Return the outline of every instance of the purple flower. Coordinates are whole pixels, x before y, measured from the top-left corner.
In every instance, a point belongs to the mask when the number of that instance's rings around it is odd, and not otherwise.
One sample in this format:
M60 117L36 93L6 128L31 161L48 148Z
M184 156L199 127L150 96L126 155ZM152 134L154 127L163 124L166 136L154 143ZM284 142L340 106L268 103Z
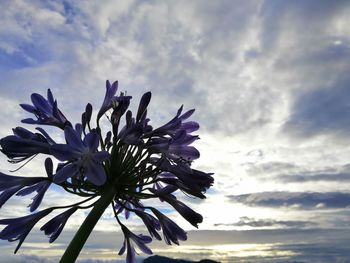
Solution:
M20 240L15 253L36 223L52 211L58 209L66 210L48 220L40 229L49 237L50 244L58 238L70 217L79 209L92 209L62 257L61 262L72 262L76 260L82 246L96 223L107 207L112 206L115 217L124 235L123 245L119 252L119 256L127 251L126 262L135 263L136 248L147 254L153 253L147 246L153 238L161 240L161 230L166 244L171 245L187 240L187 233L171 219L153 207L143 205L143 200L156 200L167 203L192 225L196 227L203 221L203 217L178 199L177 191L181 191L191 197L205 198L205 193L214 181L211 173L207 173L191 168L192 162L201 156L199 151L192 145L200 136L191 134L199 129L199 123L188 119L194 114L194 109L183 113L183 105L179 108L175 116L163 125L154 129L147 113L152 94L148 91L141 97L136 114L128 110L132 96L121 93L117 97L118 81L111 83L107 80L105 97L97 115L96 123L92 119L93 105L87 103L80 122L73 127L58 108L50 90L48 90L47 99L37 93L31 94L32 104L20 104L23 109L35 115L37 118L21 120L25 123L50 125L61 128L66 142L58 144L41 128L36 128L38 132L32 132L20 127L13 129L13 134L0 140L0 149L9 159L12 164L27 160L19 169L38 154L52 155L60 161L54 172L53 162L49 157L45 161L46 177L28 177L12 176L0 173L0 209L13 195L24 196L36 193L30 205L30 212L35 211L40 205L46 192L52 183L74 196L82 197L78 202L68 205L59 205L24 217L0 220L0 224L8 225L0 232L0 239L11 241ZM142 221L151 236L136 235L125 226L121 219L126 221L133 212ZM106 125L100 125L100 118L109 111L107 118L111 127L106 131ZM120 214L125 211L125 218Z
M136 120L137 123L141 122L145 120L147 115L147 108L150 102L151 98L151 92L146 92L142 97L140 101L137 113Z
M129 219L130 215L130 209L133 209L133 205L129 201L125 201L124 203L123 201L123 205L120 205L119 202L116 203L114 207L114 210L115 208L117 214L120 214L123 210L124 212L125 219Z
M57 105L57 101L53 97L52 92L48 88L47 95L47 100L42 95L35 93L31 94L31 98L33 105L25 104L20 104L21 107L28 112L32 113L36 116L37 120L29 118L22 120L23 123L32 124L36 124L49 125L56 126L62 129L64 129L66 125L71 125L66 118L58 108Z
M148 254L152 254L152 252L146 245L146 244L151 242L152 241L151 237L143 235L136 235L133 233L126 227L122 224L120 224L122 230L125 238L124 239L123 245L118 254L119 255L125 254L124 253L126 249L127 251L126 263L134 263L135 261L135 250L133 245L131 242L135 243L142 252Z
M104 113L113 107L113 99L117 91L118 87L118 81L113 82L112 86L109 81L108 79L106 82L106 91L104 100L102 105L97 116L97 119L100 119Z
M150 135L155 136L173 135L178 131L182 129L189 133L198 129L199 127L198 123L194 122L184 123L182 122L187 119L193 114L195 110L193 109L188 111L181 115L183 109L182 105L178 110L176 116L171 120L167 123L160 127L152 131Z
M113 134L117 137L118 133L118 129L121 117L122 117L128 108L130 104L131 96L124 96L122 93L119 97L115 97L113 101L114 101L115 106L113 107L113 111L111 115L111 121L113 130Z
M154 153L160 153L166 158L175 162L182 161L190 162L194 160L199 158L200 154L198 150L194 147L189 145L199 138L197 135L191 135L190 133L199 129L199 124L193 121L183 122L187 119L194 113L194 109L188 111L181 115L183 106L181 106L178 111L175 117L170 121L164 125L148 133L146 136L150 138L147 143L147 147Z
M114 208L117 214L119 214L124 211L125 220L126 218L127 220L130 216L130 212L131 210L134 211L134 209L141 210L143 210L144 209L142 204L139 199L136 198L132 196L129 196L125 195L123 199L124 200L121 200L115 199L116 203L115 202Z
M179 170L176 166L172 166L171 171L180 181L189 187L194 189L195 190L200 192L205 193L208 188L214 183L214 178L210 175L213 175L213 173L206 173L195 169L191 169L191 172L184 172L183 170Z
M82 115L82 130L85 131L86 125L90 126L90 122L92 114L92 106L89 102L86 106L85 112Z
M173 160L182 160L191 161L199 158L200 154L198 150L194 147L188 145L198 139L198 136L188 135L185 130L179 130L174 134L172 138L165 138L163 137L152 139L148 142L148 147L153 151L157 153L163 153L164 157Z
M61 161L69 161L54 175L54 180L57 184L67 180L68 178L81 176L97 186L103 185L106 181L106 174L102 162L108 159L109 153L105 151L98 152L97 150L99 143L99 138L97 132L94 130L87 134L83 140L81 138L81 133L68 126L64 129L67 144L55 144L50 149L51 154Z
M176 197L166 193L159 191L153 191L156 195L160 197L162 201L165 201L175 208L187 221L197 228L199 223L202 223L203 219L203 217L190 208L180 201L176 199Z
M144 119L137 122L135 122L135 120L132 116L131 110L126 113L126 124L121 130L118 135L118 136L123 143L129 145L139 145L144 144L143 137L144 134L152 130L152 126L148 125L148 123L149 119ZM145 116L145 112L144 115L142 116Z
M75 206L58 215L53 218L40 228L40 230L44 231L45 235L51 236L50 237L49 242L51 243L55 241L58 237L62 231L65 225L69 218L69 217L79 208Z
M185 231L169 218L154 208L151 208L152 211L159 220L160 223L163 231L164 241L165 239L166 244L171 245L171 243L179 244L178 240L184 241L187 240L187 235Z
M134 213L140 217L147 228L151 236L156 238L157 240L161 240L161 238L157 231L160 231L161 229L160 223L159 222L156 218L149 214L140 210L135 210Z
M26 129L21 127L18 127L13 130L14 135L6 136L0 140L1 152L3 152L13 163L17 163L25 160L37 154L41 153L45 154L49 154L50 143L51 144L55 143L44 131L39 128L37 129L42 133L33 133Z
M202 194L213 184L214 180L212 176L210 176L214 173L206 173L195 169L191 169L188 164L180 162L173 164L169 163L171 162L165 158L161 158L156 161L153 161L153 163L159 166L165 172L160 175L160 181L169 184L176 186L180 189L189 194L203 199L206 197Z
M14 252L16 253L31 230L35 225L38 221L50 213L54 209L50 208L41 211L34 214L31 214L27 216L17 218L9 219L4 219L0 220L0 224L7 225L0 233L0 239L5 240L9 240L7 241L12 242L18 240L20 240Z
M3 191L0 195L0 207L8 201L16 192L18 196L24 196L32 193L36 191L37 195L33 198L33 202L29 205L31 212L35 211L41 203L44 195L51 183L52 177L52 162L49 157L45 162L46 169L48 178L40 177L30 177L12 176L0 173L0 191Z
M33 185L25 187L16 194L18 196L24 196L32 193L36 191L37 193L35 197L34 195L33 202L29 205L30 209L30 213L34 211L38 208L41 203L44 196L47 190L51 184L53 177L53 164L51 159L47 158L45 161L45 166L47 175L49 180L43 180Z

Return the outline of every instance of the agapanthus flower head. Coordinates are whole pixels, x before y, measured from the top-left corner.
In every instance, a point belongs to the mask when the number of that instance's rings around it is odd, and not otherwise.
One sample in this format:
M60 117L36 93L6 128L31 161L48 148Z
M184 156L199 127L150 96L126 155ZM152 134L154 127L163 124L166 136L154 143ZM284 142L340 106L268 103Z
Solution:
M88 215L62 257L61 262L74 262L93 228L107 207L111 207L116 220L124 235L124 242L118 255L126 254L126 261L130 263L135 262L136 248L147 254L152 253L148 246L152 239L162 240L161 232L166 244L179 244L187 239L187 233L169 217L156 207L144 205L150 200L158 201L172 208L194 227L203 222L203 217L181 201L182 194L192 197L205 198L206 191L211 187L214 181L212 174L193 169L191 164L201 156L199 152L192 144L200 137L192 132L199 130L199 124L190 119L195 109L184 111L182 105L172 119L159 127L153 128L147 109L152 97L151 92L147 92L141 97L136 114L132 113L129 107L132 97L122 93L117 96L118 82L111 83L107 80L105 97L97 114L96 122L92 121L93 109L91 103L87 104L81 118L81 122L73 126L59 110L50 90L46 99L39 94L32 94L32 105L20 104L23 109L35 115L37 119L26 119L22 121L28 124L57 126L62 129L63 140L56 142L42 127L36 127L37 133L18 126L13 130L13 134L0 140L1 151L7 156L12 163L27 162L39 154L49 155L44 162L46 175L42 177L34 177L16 176L0 173L0 208L13 196L25 196L34 195L29 206L31 214L23 217L0 220L0 224L8 225L0 232L0 239L12 241L19 240L17 251L32 228L42 219L55 210L64 210L44 223L40 228L49 238L49 243L53 242L59 237L70 217L78 210L91 209ZM81 201L74 203L74 197L70 204L62 204L32 213L39 208L46 193L52 184L62 188L70 195L79 196ZM138 217L145 226L150 236L134 234L126 225L130 217ZM100 124L101 117L106 117L110 125L108 129ZM53 162L51 158L55 158L59 162Z

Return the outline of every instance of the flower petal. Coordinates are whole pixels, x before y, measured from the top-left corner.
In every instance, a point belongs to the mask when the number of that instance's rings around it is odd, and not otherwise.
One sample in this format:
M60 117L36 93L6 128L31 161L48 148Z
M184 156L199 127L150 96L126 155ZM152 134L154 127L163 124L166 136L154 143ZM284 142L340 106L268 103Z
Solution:
M63 144L55 144L50 147L50 153L59 160L61 161L77 159L77 158L81 157L81 152L77 151L78 150L72 149L69 145Z
M123 245L120 250L119 249L118 255L120 255L124 254L126 247L126 240L124 239Z
M30 212L32 212L36 210L40 205L45 194L50 184L51 183L47 183L38 193L33 199L33 201L30 205L29 208L30 206Z
M60 183L67 180L67 179L76 175L79 171L77 166L73 163L66 165L62 168L55 174L53 179L55 183Z
M23 123L28 124L37 124L38 122L38 121L31 118L27 118L20 121Z
M27 104L19 104L24 110L30 113L34 113L36 109L36 108L31 105Z
M77 149L82 149L84 146L80 136L79 136L78 132L75 131L72 127L68 126L64 129L64 131L66 140L68 145Z
M45 160L45 167L48 178L52 178L53 174L53 163L51 159L52 158L48 158L46 159Z
M107 151L99 151L101 152L97 152L93 154L93 158L95 161L99 163L104 161L108 159L110 155Z
M147 107L151 99L151 92L145 92L147 93L143 94L142 98L141 98L137 114L136 119L137 122L141 121L140 120L145 118L145 115Z
M19 186L15 186L6 190L1 193L0 198L0 208L22 187L20 184Z
M89 181L95 185L98 186L103 185L106 181L106 176L105 171L102 165L98 164L93 161L92 161L87 164L85 171L85 175L88 181Z
M183 145L177 146L172 146L172 144L169 148L169 152L173 154L175 154L186 160L194 160L199 158L200 157L200 153L199 152L195 147L191 146L181 146Z
M198 123L193 121L189 121L189 122L182 123L181 125L181 129L187 130L185 131L188 133L192 133L190 132L197 131L199 129L199 125Z
M99 144L99 137L96 131L91 131L93 132L88 133L85 137L83 141L85 146L89 148L92 152L96 150L98 148Z
M31 96L31 99L33 104L37 109L43 113L50 113L52 109L46 100L42 95L35 93L34 92Z

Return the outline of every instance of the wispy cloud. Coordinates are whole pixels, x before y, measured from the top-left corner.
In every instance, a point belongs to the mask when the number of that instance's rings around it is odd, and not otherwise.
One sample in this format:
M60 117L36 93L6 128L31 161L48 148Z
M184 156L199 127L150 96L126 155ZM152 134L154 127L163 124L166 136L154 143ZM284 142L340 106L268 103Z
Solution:
M314 227L318 224L313 222L308 221L288 220L263 219L258 219L247 217L241 217L237 222L229 224L225 224L219 223L215 224L215 226L231 226L242 227L246 227L246 226L255 228L268 227L275 227L277 228L282 227L297 228L310 227Z
M307 192L264 192L260 193L256 193L240 195L231 195L227 197L234 202L244 203L245 205L254 206L280 207L287 206L291 208L300 209L324 209L345 208L350 205L350 193L331 192L323 193L313 192L315 193Z

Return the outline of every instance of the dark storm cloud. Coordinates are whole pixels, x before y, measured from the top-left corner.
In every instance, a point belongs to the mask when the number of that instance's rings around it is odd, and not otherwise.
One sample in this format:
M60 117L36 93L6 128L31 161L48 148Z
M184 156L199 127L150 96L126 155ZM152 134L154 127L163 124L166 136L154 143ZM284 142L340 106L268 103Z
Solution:
M262 192L260 193L255 193L239 195L232 195L226 196L233 202L242 203L249 206L277 207L288 206L300 209L308 209L312 208L317 209L321 209L344 208L350 206L350 193L332 192L323 193L313 192Z
M215 226L239 226L237 227L247 226L256 228L263 227L278 227L297 228L301 228L313 226L317 225L316 223L307 221L290 220L286 220L264 219L258 219L247 217L241 217L239 221L231 224L215 224Z

